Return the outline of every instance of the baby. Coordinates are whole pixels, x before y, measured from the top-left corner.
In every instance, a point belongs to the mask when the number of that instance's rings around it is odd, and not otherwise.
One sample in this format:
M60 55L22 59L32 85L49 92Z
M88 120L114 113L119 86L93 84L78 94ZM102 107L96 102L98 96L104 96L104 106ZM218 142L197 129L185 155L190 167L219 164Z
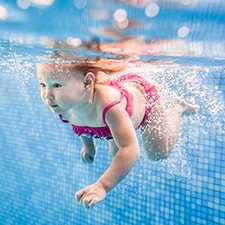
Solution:
M95 60L77 60L63 61L58 60L37 65L37 75L40 85L40 91L42 100L50 109L53 113L57 114L62 121L71 123L73 131L81 138L83 145L81 152L81 157L84 162L89 163L93 163L96 152L94 138L103 138L108 140L110 150L114 156L110 166L96 182L76 192L76 200L83 204L85 208L90 209L105 198L106 194L122 180L130 171L139 157L140 152L139 145L135 130L139 128L143 138L144 147L150 160L160 160L168 157L175 144L179 132L181 116L198 110L198 106L190 104L179 98L174 98L171 103L168 109L165 108L160 92L160 88L155 84L150 82L142 77L135 74L126 74L117 78L111 77L115 72L124 71L123 66L115 60L109 60L96 58Z

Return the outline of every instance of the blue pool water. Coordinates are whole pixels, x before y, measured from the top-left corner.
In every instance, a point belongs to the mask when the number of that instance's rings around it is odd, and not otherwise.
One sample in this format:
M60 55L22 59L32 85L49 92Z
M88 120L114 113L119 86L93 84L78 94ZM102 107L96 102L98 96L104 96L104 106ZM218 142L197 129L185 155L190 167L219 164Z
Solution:
M60 1L0 0L0 127L0 225L32 224L39 225L50 224L133 225L172 225L183 224L206 225L210 224L219 225L225 224L225 106L225 47L224 34L225 4L223 0L147 1L114 1ZM142 147L140 159L127 177L114 189L110 192L104 201L100 203L92 210L88 211L75 201L74 196L75 191L95 181L105 170L113 158L108 151L106 141L98 140L98 154L93 165L82 164L79 153L81 147L79 138L72 133L70 126L64 124L43 105L39 96L39 87L35 75L35 63L40 61L40 57L51 49L52 40L75 40L87 43L92 39L97 39L102 43L116 42L131 36L133 37L142 36L146 42L157 39L157 45L151 45L148 51L144 50L138 54L132 53L132 57L136 56L141 61L145 62L145 66L135 68L138 73L155 80L163 87L166 100L175 94L200 105L200 111L195 115L183 118L181 132L174 150L169 158L161 162L152 162L148 160ZM112 16L122 8L127 14L130 26L123 28L116 27ZM102 53L85 48L74 49L80 54L102 55ZM41 1L49 5L40 6ZM116 57L114 54L107 52L109 56Z

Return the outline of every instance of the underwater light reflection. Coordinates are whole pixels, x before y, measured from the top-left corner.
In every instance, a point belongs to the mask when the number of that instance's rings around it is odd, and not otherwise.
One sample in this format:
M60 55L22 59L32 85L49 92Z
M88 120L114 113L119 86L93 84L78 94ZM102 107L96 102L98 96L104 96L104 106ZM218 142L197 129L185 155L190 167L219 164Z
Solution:
M0 20L6 20L8 17L8 12L6 8L4 6L0 5Z
M38 6L43 6L47 7L53 4L54 2L54 0L17 0L17 4L19 8L20 6L20 8L25 10L26 9L31 8L29 7L33 5Z

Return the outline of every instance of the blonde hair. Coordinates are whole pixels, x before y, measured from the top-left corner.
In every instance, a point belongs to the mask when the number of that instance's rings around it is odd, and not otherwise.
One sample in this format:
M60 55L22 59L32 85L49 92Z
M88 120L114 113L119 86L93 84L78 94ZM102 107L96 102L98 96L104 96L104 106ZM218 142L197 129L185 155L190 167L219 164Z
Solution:
M122 59L107 58L90 56L84 56L72 54L73 53L66 51L56 50L46 57L48 60L47 64L51 64L58 65L57 67L65 67L77 69L85 74L89 72L91 72L95 73L99 71L103 71L104 72L110 76L125 71L128 67L128 65L126 61Z

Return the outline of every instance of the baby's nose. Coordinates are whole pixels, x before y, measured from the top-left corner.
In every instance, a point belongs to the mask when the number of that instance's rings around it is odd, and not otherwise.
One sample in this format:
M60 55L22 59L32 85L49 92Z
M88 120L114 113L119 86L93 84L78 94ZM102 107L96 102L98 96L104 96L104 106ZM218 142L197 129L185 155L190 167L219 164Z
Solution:
M54 98L54 97L53 93L49 90L47 90L45 94L46 99L51 100L55 99Z

